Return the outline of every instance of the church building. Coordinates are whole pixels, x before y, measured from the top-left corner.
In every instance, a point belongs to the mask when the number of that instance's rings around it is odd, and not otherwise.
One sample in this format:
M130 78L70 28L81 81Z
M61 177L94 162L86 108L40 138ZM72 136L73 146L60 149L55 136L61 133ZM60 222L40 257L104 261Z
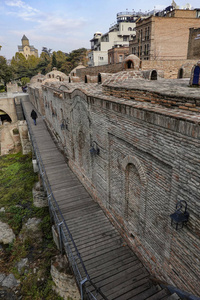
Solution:
M36 57L38 57L38 51L34 46L30 46L29 44L29 40L24 34L21 40L22 41L22 45L18 46L18 52L23 54L27 60L28 56L33 55Z

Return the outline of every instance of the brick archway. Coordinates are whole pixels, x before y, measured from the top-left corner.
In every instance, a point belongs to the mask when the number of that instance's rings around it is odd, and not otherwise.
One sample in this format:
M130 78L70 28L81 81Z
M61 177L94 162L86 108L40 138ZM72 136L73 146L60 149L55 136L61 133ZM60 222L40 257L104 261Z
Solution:
M126 156L122 162L122 169L123 167L124 171L126 171L128 164L133 164L136 168L137 169L140 176L140 179L144 187L146 187L147 183L147 181L146 177L145 172L138 158L137 158L133 156Z
M145 205L144 201L145 199L146 190L147 182L145 172L138 158L131 156L127 156L122 162L122 167L125 173L125 199L124 216L127 223L127 227L131 234L136 235L139 233L140 229L139 229L141 217L141 207Z

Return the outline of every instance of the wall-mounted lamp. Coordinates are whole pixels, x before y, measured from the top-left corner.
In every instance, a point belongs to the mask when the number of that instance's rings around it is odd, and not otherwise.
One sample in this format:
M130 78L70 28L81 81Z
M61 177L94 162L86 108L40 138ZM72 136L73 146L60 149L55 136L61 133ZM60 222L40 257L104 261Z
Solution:
M170 215L171 221L171 225L177 230L183 228L183 225L186 225L187 222L189 217L189 213L187 211L187 202L183 200L180 200L176 205L176 209L175 213L174 213Z
M92 143L92 148L91 146L90 153L93 155L99 155L100 151L100 150L97 143L94 141Z
M60 121L62 122L60 126L61 126L61 130L68 130L68 127L67 120L63 119Z

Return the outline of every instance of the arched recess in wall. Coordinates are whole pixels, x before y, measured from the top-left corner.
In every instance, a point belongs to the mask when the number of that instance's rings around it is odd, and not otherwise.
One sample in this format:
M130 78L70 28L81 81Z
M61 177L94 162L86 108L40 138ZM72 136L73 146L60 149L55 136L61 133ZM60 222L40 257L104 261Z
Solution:
M0 111L0 125L5 122L10 122L11 124L12 121L10 117L5 111L1 110Z
M88 83L87 76L86 74L85 77L85 83Z
M199 66L195 66L193 75L193 79L192 84L195 85L199 85L200 70L200 67Z
M157 71L156 70L152 70L150 80L157 80Z
M179 79L183 78L183 68L180 68L178 72L178 77Z
M100 73L98 73L98 83L101 84L102 82L102 78Z
M145 172L142 165L139 160L139 159L133 156L127 156L122 163L122 167L125 173L125 204L124 211L125 219L127 222L128 229L135 234L137 234L139 230L140 216L141 207L145 205L145 199L147 182Z
M124 68L129 69L134 69L134 64L132 60L128 60L126 63L126 67Z
M70 126L72 135L71 136L71 148L72 146L71 152L75 154L73 154L73 159L77 165L80 165L82 171L86 177L91 178L92 174L92 169L91 165L92 163L90 151L91 141L91 118L90 113L88 108L87 97L84 93L77 89L73 91L71 95L72 105L70 109Z
M71 78L69 76L69 83L71 83Z

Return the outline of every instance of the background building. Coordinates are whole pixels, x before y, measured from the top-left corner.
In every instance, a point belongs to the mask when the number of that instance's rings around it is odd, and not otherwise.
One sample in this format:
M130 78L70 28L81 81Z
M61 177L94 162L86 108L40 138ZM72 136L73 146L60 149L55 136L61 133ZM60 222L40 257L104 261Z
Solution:
M113 46L111 50L110 48L108 51L108 63L111 64L119 63L123 61L125 57L129 55L129 48L127 45L126 47L120 46Z
M135 30L136 22L139 18L142 19L147 17L147 15L141 12L140 13L136 13L125 11L127 12L119 12L117 15L117 23L110 27L108 32L104 34L100 32L95 32L93 39L90 40L91 44L91 50L88 56L89 60L88 65L91 66L95 66L104 65L109 63L108 58L108 50L114 47L118 46L129 47L129 42L135 34Z
M188 51L187 58L190 59L195 59L199 60L200 58L200 27L198 28L190 28L189 35L188 47Z
M183 10L175 9L168 12L165 16L161 17L157 16L152 16L146 19L141 20L137 22L136 31L136 35L130 42L129 49L130 53L137 55L141 60L155 60L159 59L162 60L183 59L187 58L188 43L189 35L189 28L194 27L200 27L200 20L199 15L200 9L190 10Z
M27 60L28 56L33 55L36 57L38 57L38 51L34 46L30 46L29 44L29 40L28 39L24 34L21 40L22 41L22 45L18 46L18 52L23 54Z

